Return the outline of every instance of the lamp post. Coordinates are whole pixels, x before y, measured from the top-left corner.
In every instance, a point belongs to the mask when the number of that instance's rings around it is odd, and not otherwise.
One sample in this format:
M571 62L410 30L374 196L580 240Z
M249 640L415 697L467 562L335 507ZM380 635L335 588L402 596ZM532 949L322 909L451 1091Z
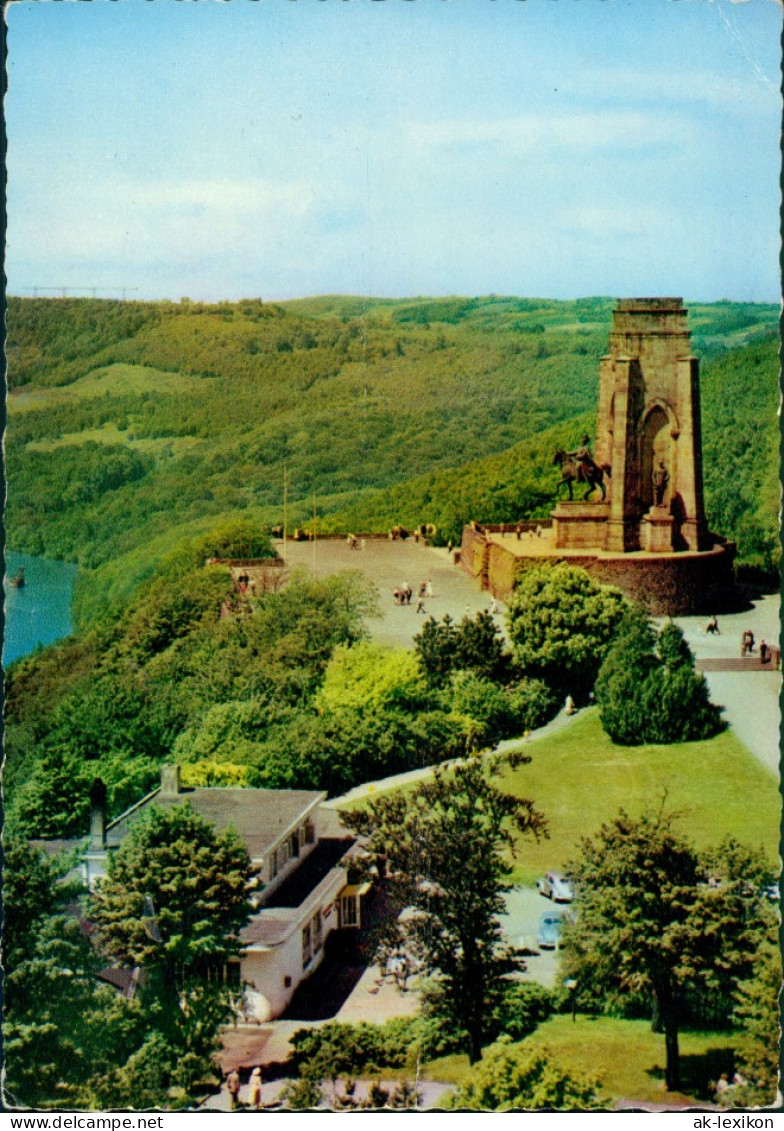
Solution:
M564 981L564 987L570 991L571 997L572 1021L576 1024L576 995L577 983L576 979L570 978Z

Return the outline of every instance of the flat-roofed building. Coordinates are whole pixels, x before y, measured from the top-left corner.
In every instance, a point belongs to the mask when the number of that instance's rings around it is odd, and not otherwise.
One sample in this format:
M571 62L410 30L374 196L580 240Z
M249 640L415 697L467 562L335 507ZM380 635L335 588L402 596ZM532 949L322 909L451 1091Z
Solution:
M347 858L356 842L345 834L334 811L321 808L326 792L222 787L182 787L178 766L163 766L160 786L107 825L104 816L105 795L98 786L93 788L90 842L81 862L84 881L90 888L106 873L109 857L120 847L137 817L152 805L166 807L187 803L219 832L231 826L246 844L259 887L252 898L256 909L240 934L244 949L237 963L231 963L228 975L245 987L244 1003L246 1019L263 1022L282 1014L298 985L314 971L323 957L325 939L336 927L358 927L361 922L361 898L370 885L348 885Z

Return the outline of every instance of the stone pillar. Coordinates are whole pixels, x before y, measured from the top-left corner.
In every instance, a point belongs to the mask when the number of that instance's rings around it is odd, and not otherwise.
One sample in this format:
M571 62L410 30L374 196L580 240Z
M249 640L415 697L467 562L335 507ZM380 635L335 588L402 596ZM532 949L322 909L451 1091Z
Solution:
M100 852L106 849L106 801L107 791L102 779L95 777L90 792L90 831L89 852Z
M602 362L600 381L605 390L605 399L610 406L606 420L599 423L606 430L602 439L597 435L597 451L604 450L610 445L607 461L611 467L611 497L605 547L610 552L627 552L639 549L637 487L639 471L635 423L640 405L640 373L637 358L618 356Z
M677 478L675 490L680 499L676 499L673 515L686 548L690 550L704 550L711 546L704 514L701 432L701 414L699 380L699 363L697 358L689 356L679 360L677 364L677 394L680 423L680 433L677 440Z
M181 793L180 784L180 769L179 765L163 765L161 768L161 783L160 798L167 798L176 797Z

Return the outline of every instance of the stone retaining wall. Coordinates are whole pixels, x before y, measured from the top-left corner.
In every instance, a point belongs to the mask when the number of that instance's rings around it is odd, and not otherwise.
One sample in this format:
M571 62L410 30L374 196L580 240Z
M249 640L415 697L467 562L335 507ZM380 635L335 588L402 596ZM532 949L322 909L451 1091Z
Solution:
M737 607L738 595L735 587L733 565L736 550L735 543L716 544L711 551L684 554L599 556L586 552L547 556L526 556L514 553L499 543L487 540L477 528L465 527L461 550L461 563L466 572L499 599L507 601L513 592L516 580L523 571L548 562L564 562L584 569L603 584L615 586L653 615L711 614Z

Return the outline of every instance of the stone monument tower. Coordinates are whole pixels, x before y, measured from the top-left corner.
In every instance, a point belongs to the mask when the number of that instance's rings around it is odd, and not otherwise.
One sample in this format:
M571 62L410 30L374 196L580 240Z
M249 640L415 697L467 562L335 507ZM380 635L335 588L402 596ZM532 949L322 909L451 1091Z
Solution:
M556 448L553 463L560 467L561 480L555 487L558 500L549 522L484 527L475 522L463 530L460 557L462 566L495 595L507 600L521 571L546 561L567 562L589 571L600 581L620 588L654 615L678 615L729 609L737 603L733 571L735 544L709 531L704 513L700 413L699 362L691 353L686 311L680 298L640 298L619 300L614 311L607 355L601 359L596 441L592 451L589 436L583 436L574 452ZM562 486L568 486L569 500L563 498ZM583 497L574 498L574 485Z
M601 360L597 430L596 461L610 464L612 471L606 549L619 552L641 549L657 552L707 549L709 545L703 502L699 376L699 359L692 357L684 307L680 298L620 299L614 312L608 355Z
M701 432L698 359L691 354L685 309L680 298L619 299L614 313L608 353L601 361L595 456L596 465L610 467L607 502L559 505L554 514L557 548L593 546L616 554L642 550L654 553L707 550L712 545L704 514L701 454Z

